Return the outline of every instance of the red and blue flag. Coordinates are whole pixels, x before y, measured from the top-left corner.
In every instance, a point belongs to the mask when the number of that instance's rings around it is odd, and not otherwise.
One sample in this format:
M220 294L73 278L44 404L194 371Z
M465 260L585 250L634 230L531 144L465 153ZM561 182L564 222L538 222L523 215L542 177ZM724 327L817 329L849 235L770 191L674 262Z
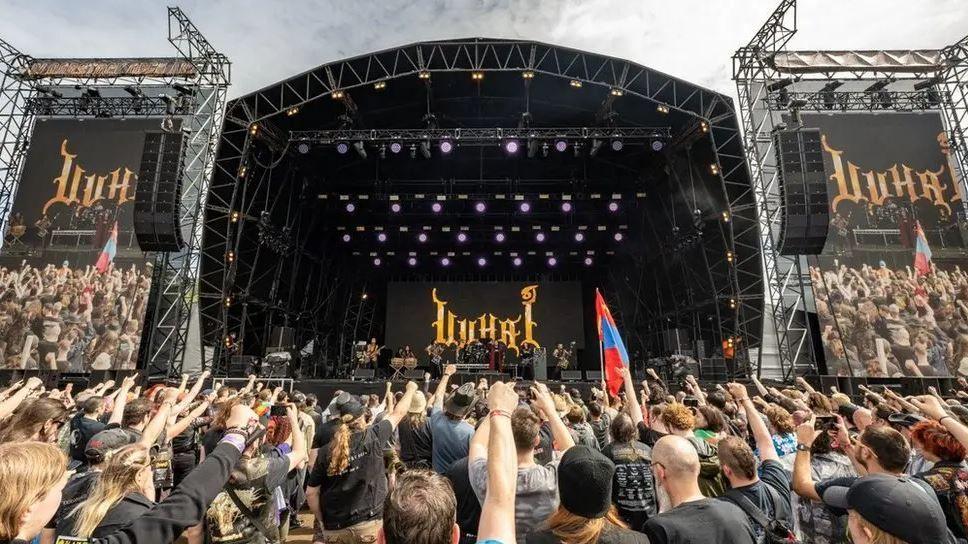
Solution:
M623 383L621 368L629 368L629 357L625 346L612 316L600 292L596 289L596 313L599 337L602 347L604 374L607 387L611 395L616 396Z
M915 226L916 241L915 246L915 252L914 267L917 275L926 276L930 274L931 270L931 262L932 254L922 227L918 221Z
M111 234L97 260L95 267L98 272L103 274L107 272L110 265L115 257L117 250L118 226L117 222L115 222L112 229Z

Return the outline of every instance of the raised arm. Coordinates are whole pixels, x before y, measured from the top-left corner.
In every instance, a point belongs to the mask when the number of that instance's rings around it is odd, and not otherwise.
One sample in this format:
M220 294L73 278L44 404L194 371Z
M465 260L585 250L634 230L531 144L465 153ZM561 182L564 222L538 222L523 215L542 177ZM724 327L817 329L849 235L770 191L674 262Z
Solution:
M955 418L948 413L944 405L936 397L926 395L913 398L912 403L926 416L936 420L940 423L964 446L968 449L968 429Z
M468 458L470 462L479 458L487 458L490 432L490 418L485 418L480 424L476 430L470 442Z
M821 498L816 491L816 482L812 479L811 462L811 453L809 449L818 434L814 429L815 418L811 417L809 421L805 422L798 426L796 431L798 443L807 446L806 450L798 448L795 457L793 475L791 485L793 491L802 498L820 502Z
M118 390L118 394L115 398L111 415L107 423L120 425L123 419L123 413L127 402L128 392L134 385L135 380L133 376L127 376L122 382L121 386Z
M5 418L14 412L27 397L36 389L42 385L42 381L36 377L32 377L27 380L26 385L17 391L7 399L0 403L0 419Z
M620 371L623 378L623 386L625 391L626 403L628 407L628 411L633 424L637 427L644 419L641 405L635 391L635 387L630 375L629 369L623 366Z
M197 418L202 416L209 407L209 403L207 400L200 403L197 407L184 417L176 421L168 430L169 436L173 437L177 436L186 430Z
M433 399L434 399L433 407L436 411L442 409L450 377L456 373L456 365L452 364L448 364L445 368L442 376L435 391Z
M173 409L174 414L179 414L187 408L194 400L202 389L205 381L211 373L207 370L202 372L198 380L193 385L184 397ZM179 390L179 394L181 394L181 390Z
M300 430L297 411L295 405L290 404L285 408L290 422L292 431L291 435L292 439L292 451L288 454L290 471L296 468L308 459L308 447L304 433Z
M517 406L518 397L513 388L501 382L497 382L491 386L488 401L490 412L488 418L491 422L488 442L487 459L487 492L483 503L477 535L479 541L495 540L504 544L515 544L515 501L517 466L517 457L511 429L510 415Z
M814 393L817 391L809 384L805 378L801 377L797 377L796 382L807 394Z
M759 454L760 460L764 461L768 460L779 461L779 457L773 444L772 438L766 426L760 418L755 406L749 396L745 386L738 383L729 383L727 386L728 390L735 400L744 408Z
M158 410L145 427L143 431L141 440L139 442L146 447L152 447L167 425L171 410L174 405L174 399L177 394L177 389L170 388L161 393L164 395L163 400Z
M385 419L391 422L391 423L395 429L406 416L413 398L418 388L417 384L412 381L407 381L405 392L393 410L393 411L388 414Z
M555 407L553 397L545 384L536 382L531 391L535 398L538 406L545 415L549 423L553 435L554 443L559 451L564 452L574 446L574 441L569 431L562 421Z

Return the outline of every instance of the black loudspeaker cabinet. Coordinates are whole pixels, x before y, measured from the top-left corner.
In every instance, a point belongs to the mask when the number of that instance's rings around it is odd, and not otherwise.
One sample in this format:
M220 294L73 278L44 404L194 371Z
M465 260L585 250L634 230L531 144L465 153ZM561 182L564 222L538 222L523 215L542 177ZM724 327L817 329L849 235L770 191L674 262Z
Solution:
M600 382L603 378L601 370L590 370L585 372L585 376L587 381Z
M358 368L353 371L353 380L370 380L374 379L375 375L375 369L366 369Z
M582 372L579 370L563 370L561 373L561 381L582 381Z
M144 251L176 252L184 248L184 241L179 222L179 212L182 189L183 155L185 144L185 135L179 131L175 133L161 132L150 132L145 135L145 141L135 194L134 221L134 228L139 247Z
M277 351L291 349L294 345L294 330L292 327L284 326L273 326L271 329L269 342L267 351Z
M830 221L827 188L827 177L824 166L820 130L813 128L779 129L773 134L777 161L777 172L782 204L779 252L784 255L816 255L821 253L826 241Z

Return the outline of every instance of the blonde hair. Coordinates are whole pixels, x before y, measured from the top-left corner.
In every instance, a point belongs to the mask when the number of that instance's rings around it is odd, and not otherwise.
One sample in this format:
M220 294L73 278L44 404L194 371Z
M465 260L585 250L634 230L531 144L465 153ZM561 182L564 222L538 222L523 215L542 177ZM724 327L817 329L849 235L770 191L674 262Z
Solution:
M110 509L120 502L126 495L141 489L136 479L142 470L151 465L148 449L141 445L133 444L122 448L109 455L105 465L88 498L77 506L72 513L77 515L74 525L74 536L82 538L90 538Z
M571 544L596 544L602 532L607 524L623 528L627 528L626 524L621 520L615 506L611 505L605 516L598 518L586 518L573 513L561 506L546 520L546 525L559 541Z
M427 419L426 411L419 412L410 412L407 417L410 425L414 428L417 428L422 426L426 423Z
M870 533L869 544L908 544L907 542L877 527L867 520L854 510L850 510L849 515L857 521L861 527L867 530Z
M3 493L0 493L0 541L10 541L15 539L19 533L21 520L31 505L41 501L65 475L67 463L66 455L54 445L40 442L0 444L0 479L3 483Z
M349 467L350 447L349 443L352 432L362 427L364 419L363 417L354 418L352 415L342 415L339 421L339 426L334 435L331 441L330 450L330 461L326 471L329 476L335 476L341 473Z

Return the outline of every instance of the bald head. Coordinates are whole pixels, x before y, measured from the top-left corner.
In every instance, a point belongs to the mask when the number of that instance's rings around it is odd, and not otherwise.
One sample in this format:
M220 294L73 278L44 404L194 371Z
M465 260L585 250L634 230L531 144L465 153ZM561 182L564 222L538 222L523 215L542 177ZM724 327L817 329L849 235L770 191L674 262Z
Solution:
M658 440L653 449L653 462L663 467L666 475L666 479L674 481L681 480L697 480L700 469L698 454L694 446L687 439L673 435L667 435Z

